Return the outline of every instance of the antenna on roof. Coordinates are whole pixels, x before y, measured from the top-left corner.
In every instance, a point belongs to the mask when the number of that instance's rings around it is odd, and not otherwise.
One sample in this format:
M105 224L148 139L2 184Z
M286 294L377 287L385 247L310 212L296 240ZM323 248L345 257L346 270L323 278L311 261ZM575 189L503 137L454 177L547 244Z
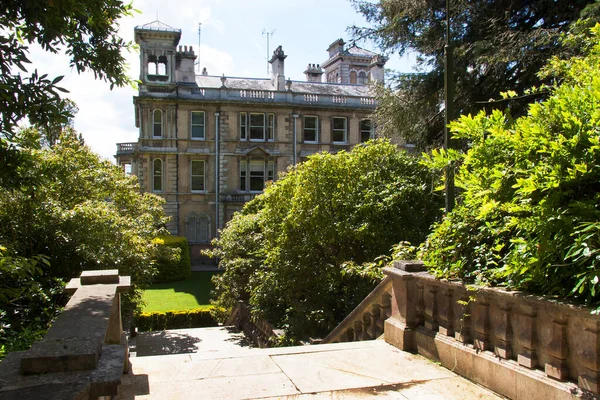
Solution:
M200 55L201 53L200 49L201 43L201 31L202 23L198 23L198 55L196 64L198 67L198 71L199 73L201 69L200 60Z
M269 74L269 58L270 54L269 43L269 37L273 35L275 32L275 30L269 32L265 29L263 29L262 34L265 35L266 35L267 53L266 59L267 63L267 77Z

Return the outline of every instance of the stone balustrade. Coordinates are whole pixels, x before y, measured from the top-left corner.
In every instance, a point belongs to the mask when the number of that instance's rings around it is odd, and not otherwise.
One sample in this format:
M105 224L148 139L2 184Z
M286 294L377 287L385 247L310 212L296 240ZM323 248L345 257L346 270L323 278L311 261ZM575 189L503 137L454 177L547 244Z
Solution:
M127 340L122 328L120 294L131 289L130 277L119 276L117 270L104 270L102 271L83 271L80 278L72 279L66 287L66 293L73 294L66 306L41 341L35 343L29 350L10 353L0 364L0 399L95 399L113 396L117 394L123 373L128 372L129 366Z
M244 332L246 336L250 338L254 343L256 345L261 348L269 347L273 338L281 334L281 331L275 329L266 321L260 319L252 318L249 308L245 304L240 301L234 307L231 314L225 323L225 325L234 326Z
M384 321L391 316L392 282L392 278L386 277L328 336L321 343L332 343L358 341L376 339L384 333Z
M372 110L377 104L375 98L364 96L355 96L340 94L319 94L299 92L292 90L285 91L242 89L229 88L225 86L220 88L211 88L181 87L179 91L178 98L183 99L201 99L204 101L224 101L228 102L292 104L343 108L364 109ZM175 97L175 93L169 94ZM144 96L144 92L139 95Z
M397 262L395 268L387 268L383 271L392 282L392 315L385 323L385 340L402 350L419 353L431 359L440 361L444 366L509 398L536 398L569 399L575 396L595 398L600 394L600 316L591 314L591 309L561 302L548 298L494 288L482 288L471 290L460 282L438 280L426 272L417 272L422 265L414 262Z
M117 154L126 154L133 153L137 144L138 143L118 143L117 146Z

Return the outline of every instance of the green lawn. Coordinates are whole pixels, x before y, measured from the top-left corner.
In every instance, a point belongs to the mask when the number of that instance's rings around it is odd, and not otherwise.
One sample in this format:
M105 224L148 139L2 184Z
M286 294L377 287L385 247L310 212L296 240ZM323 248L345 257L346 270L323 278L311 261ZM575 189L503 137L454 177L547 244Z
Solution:
M174 282L154 284L148 290L144 291L143 298L146 303L143 309L144 312L164 311L173 310L184 310L208 307L210 304L209 299L210 291L214 288L210 279L216 272L193 272L187 280Z

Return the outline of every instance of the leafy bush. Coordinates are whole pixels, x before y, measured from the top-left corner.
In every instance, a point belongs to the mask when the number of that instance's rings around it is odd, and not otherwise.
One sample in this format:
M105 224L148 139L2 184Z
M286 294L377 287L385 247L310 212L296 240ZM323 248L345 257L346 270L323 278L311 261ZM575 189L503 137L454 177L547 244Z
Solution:
M542 73L555 76L561 84L551 88L551 96L544 102L531 104L527 116L514 120L497 110L490 115L463 116L451 125L455 137L469 140L472 146L465 154L437 152L428 160L433 165L443 165L452 157L461 163L456 175L456 184L462 191L460 204L437 226L424 247L424 260L439 277L451 277L577 299L590 304L599 304L600 248L600 134L600 25L596 25L591 39L573 38L567 40L585 40L589 55L564 60L554 59Z
M158 254L155 265L157 271L157 275L154 279L155 283L169 282L183 280L189 277L191 273L191 260L189 250L188 242L185 237L177 236L161 236L153 241L158 247Z
M2 320L0 326L0 345L10 350L27 346L36 334L29 334L47 329L51 320L66 302L66 297L62 292L65 281L79 276L82 270L118 269L120 274L131 276L135 289L125 296L125 309L130 308L140 299L141 289L151 281L156 247L151 240L166 232L161 228L166 221L161 198L152 194L141 194L135 178L124 174L121 168L103 160L80 142L73 131L66 131L57 143L50 148L30 147L21 149L22 163L15 173L19 176L19 186L12 188L0 187L0 313Z
M373 288L382 277L378 256L389 255L391 246L400 240L420 243L428 233L431 223L440 215L441 197L432 194L433 177L428 169L419 164L419 159L402 152L387 141L375 141L356 147L351 152L321 153L312 156L265 189L264 193L245 205L241 213L236 214L214 243L215 248L209 255L220 258L220 266L226 270L223 274L214 278L219 305L230 307L238 300L248 302L254 315L287 330L287 336L296 339L323 336L336 326Z
M218 319L223 312L223 308L210 306L209 307L190 310L171 311L161 312L141 313L135 317L135 324L139 331L150 331L172 329L180 329L218 326Z

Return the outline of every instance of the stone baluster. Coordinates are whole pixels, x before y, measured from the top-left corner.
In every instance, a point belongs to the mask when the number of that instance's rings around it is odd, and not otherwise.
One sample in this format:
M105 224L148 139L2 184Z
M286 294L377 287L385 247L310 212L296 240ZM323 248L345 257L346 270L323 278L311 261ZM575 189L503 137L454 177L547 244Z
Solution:
M488 300L481 296L475 304L474 329L474 345L475 349L482 351L490 348L490 327L489 304Z
M340 342L341 341L346 342L350 342L354 340L354 329L351 327L350 327L346 329L346 331L341 336Z
M380 318L381 314L381 306L378 304L373 304L371 307L371 316L370 331L369 333L372 338L375 339L380 336L383 332L383 320Z
M495 330L496 342L494 351L497 356L504 359L511 359L513 356L512 351L510 317L511 305L505 302L500 302L498 305L498 312Z
M465 343L470 343L472 339L471 330L472 316L471 314L473 307L469 305L472 304L470 298L466 295L462 295L457 302L457 314L459 317L459 324L456 328L455 335L455 339L460 342Z
M550 357L550 361L545 364L545 373L549 376L561 380L566 380L569 376L569 371L567 361L568 355L567 332L567 326L568 320L566 315L557 314L553 316L552 331L552 338L546 350Z
M363 340L364 336L363 335L363 322L361 321L354 321L354 337L352 341L359 341Z
M363 339L361 340L367 340L374 339L371 334L372 326L371 328L372 322L372 314L369 312L365 312L363 315Z
M418 281L416 284L417 291L416 314L417 326L422 326L424 323L424 313L425 309L424 298L424 285L422 282Z
M536 346L536 319L537 313L533 306L525 305L522 308L522 312L519 318L519 322L517 325L517 337L522 348L522 350L517 357L518 364L531 369L536 368L538 364L535 346Z
M442 335L449 336L454 336L453 321L453 289L443 289L442 292L441 302L439 308L439 331Z
M586 320L584 332L587 351L582 352L578 357L579 364L583 367L583 373L580 374L578 378L578 385L582 388L591 391L597 395L600 394L600 321L596 320Z
M434 331L438 331L437 314L437 287L432 285L428 285L424 287L424 305L425 303L424 318L425 322L424 323L425 328Z
M386 293L382 295L382 316L384 320L392 316L392 307L391 303L392 297L390 293Z

